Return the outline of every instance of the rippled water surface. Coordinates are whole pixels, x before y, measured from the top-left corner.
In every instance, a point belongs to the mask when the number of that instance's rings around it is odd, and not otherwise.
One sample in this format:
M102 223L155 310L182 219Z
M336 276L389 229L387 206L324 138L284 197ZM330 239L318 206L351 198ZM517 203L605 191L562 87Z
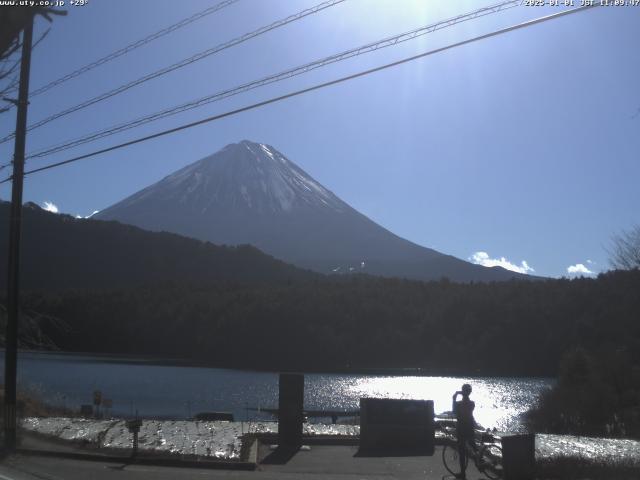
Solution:
M278 389L278 375L273 373L194 367L158 365L135 361L117 360L75 355L24 353L19 358L19 383L21 389L38 393L49 402L74 407L92 402L93 390L100 390L105 398L113 400L113 414L129 415L138 411L140 415L185 418L202 411L230 411L239 420L250 418L270 418L249 409L260 407L277 407ZM434 399L436 414L451 409L451 395L464 383L471 383L474 390L472 396L476 403L476 420L484 426L507 430L516 430L519 426L518 416L532 405L540 391L551 384L551 379L527 378L487 378L349 375L329 374L306 374L305 379L305 408L310 409L358 409L359 397Z

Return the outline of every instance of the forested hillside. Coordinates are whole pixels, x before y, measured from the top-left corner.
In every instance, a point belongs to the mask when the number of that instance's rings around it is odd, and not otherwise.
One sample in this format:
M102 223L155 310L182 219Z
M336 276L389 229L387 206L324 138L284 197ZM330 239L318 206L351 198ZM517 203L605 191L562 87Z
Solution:
M170 281L203 283L220 281L241 282L247 284L266 283L284 283L305 278L314 278L315 274L294 267L265 254L251 246L225 247L164 232L155 233L115 222L96 221L88 219L77 219L67 215L49 213L32 203L24 206L21 259L21 285L27 289L103 288L130 287ZM0 201L0 224L8 226L9 203ZM8 235L0 235L0 252L7 252ZM7 256L0 256L0 272L6 271ZM6 289L7 275L0 275L0 289Z
M160 286L102 291L68 291L53 293L29 293L24 296L24 308L51 315L66 322L71 330L63 331L43 325L44 330L63 350L179 356L222 366L296 370L407 367L421 367L432 373L535 375L555 375L562 353L578 345L593 352L614 347L631 351L631 361L637 363L640 352L640 270L613 272L591 279L461 284L447 282L423 282L353 276L306 279L286 285L239 286L226 283L203 286L174 282Z
M42 333L62 350L181 357L220 366L292 370L309 370L419 367L430 373L554 375L564 352L579 345L592 353L605 349L629 350L632 363L640 364L640 270L605 273L594 279L492 282L459 284L447 280L423 282L360 275L324 276L295 268L268 256L253 247L221 247L167 233L154 233L112 222L86 220L51 214L32 204L24 207L22 302L24 311L41 326ZM7 214L8 204L0 202L0 219ZM0 236L0 251L6 249L6 236ZM5 269L6 258L0 256L0 271ZM4 289L5 277L0 275L0 288Z

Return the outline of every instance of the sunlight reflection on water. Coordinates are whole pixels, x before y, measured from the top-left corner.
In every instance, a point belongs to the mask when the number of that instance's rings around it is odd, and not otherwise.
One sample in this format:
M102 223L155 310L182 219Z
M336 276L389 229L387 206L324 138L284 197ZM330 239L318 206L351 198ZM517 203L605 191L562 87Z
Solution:
M472 399L476 402L475 419L485 427L495 427L501 430L513 430L519 428L519 415L533 405L540 391L551 384L550 379L474 378L402 376L365 376L309 375L305 384L306 394L305 403L311 408L319 408L332 406L339 409L358 409L360 397L422 399L433 399L435 412L440 413L451 410L452 395L465 383L470 383L473 387Z
M91 402L93 390L100 390L113 401L114 415L132 414L137 409L142 415L181 419L205 411L231 411L236 419L254 418L267 420L273 418L264 412L260 414L247 408L278 408L278 373L139 363L76 355L28 353L21 352L19 374L21 390L28 389L52 404L66 405L75 408L82 404ZM465 382L473 385L472 399L476 402L475 418L482 426L514 431L520 427L518 416L532 406L541 390L552 383L552 379L538 378L482 378L325 374L305 374L305 405L306 409L358 410L360 397L423 399L433 399L436 414L451 410L451 397ZM327 418L318 418L311 421L326 422Z

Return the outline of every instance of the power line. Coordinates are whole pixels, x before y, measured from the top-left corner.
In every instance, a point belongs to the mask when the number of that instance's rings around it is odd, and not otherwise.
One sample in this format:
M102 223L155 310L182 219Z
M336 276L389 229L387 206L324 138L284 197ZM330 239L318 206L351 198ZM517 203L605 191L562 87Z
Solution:
M515 7L521 4L521 0L510 0L476 10L409 31L373 42L271 75L173 107L127 122L116 125L57 145L46 147L28 155L28 159L42 157L65 150L128 130L154 121L234 96L251 90L260 87L300 75L322 67L381 49L399 44L450 26Z
M29 96L33 97L49 90L65 82L117 58L145 45L155 40L171 33L204 17L212 14L235 3L240 0L226 0L207 8L195 14L145 37L84 66L49 83L31 92Z
M196 62L224 50L308 16L341 3L346 0L327 0L319 4L277 21L273 23L211 48L198 53L190 57L151 73L99 95L67 109L54 114L30 125L27 130L31 131L55 120L122 93L136 86ZM12 139L15 134L10 134L0 140L0 144Z
M287 99L348 81L397 66L438 53L493 37L578 12L587 10L600 5L595 4L574 8L524 22L435 49L390 63L296 91L253 104L196 121L119 144L65 160L27 171L25 175L39 172L76 162L105 153L188 129L261 107ZM0 181L0 184L8 182L10 178Z

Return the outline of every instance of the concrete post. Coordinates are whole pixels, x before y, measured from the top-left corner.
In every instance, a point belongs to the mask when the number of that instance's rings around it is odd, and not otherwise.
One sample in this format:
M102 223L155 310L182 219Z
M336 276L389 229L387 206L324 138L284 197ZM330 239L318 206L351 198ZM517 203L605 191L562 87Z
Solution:
M504 480L533 480L535 473L535 435L531 434L524 434L520 435L511 435L502 437L503 462Z
M302 443L303 404L304 396L304 375L300 374L280 374L279 381L279 409L278 418L279 446L299 447Z

